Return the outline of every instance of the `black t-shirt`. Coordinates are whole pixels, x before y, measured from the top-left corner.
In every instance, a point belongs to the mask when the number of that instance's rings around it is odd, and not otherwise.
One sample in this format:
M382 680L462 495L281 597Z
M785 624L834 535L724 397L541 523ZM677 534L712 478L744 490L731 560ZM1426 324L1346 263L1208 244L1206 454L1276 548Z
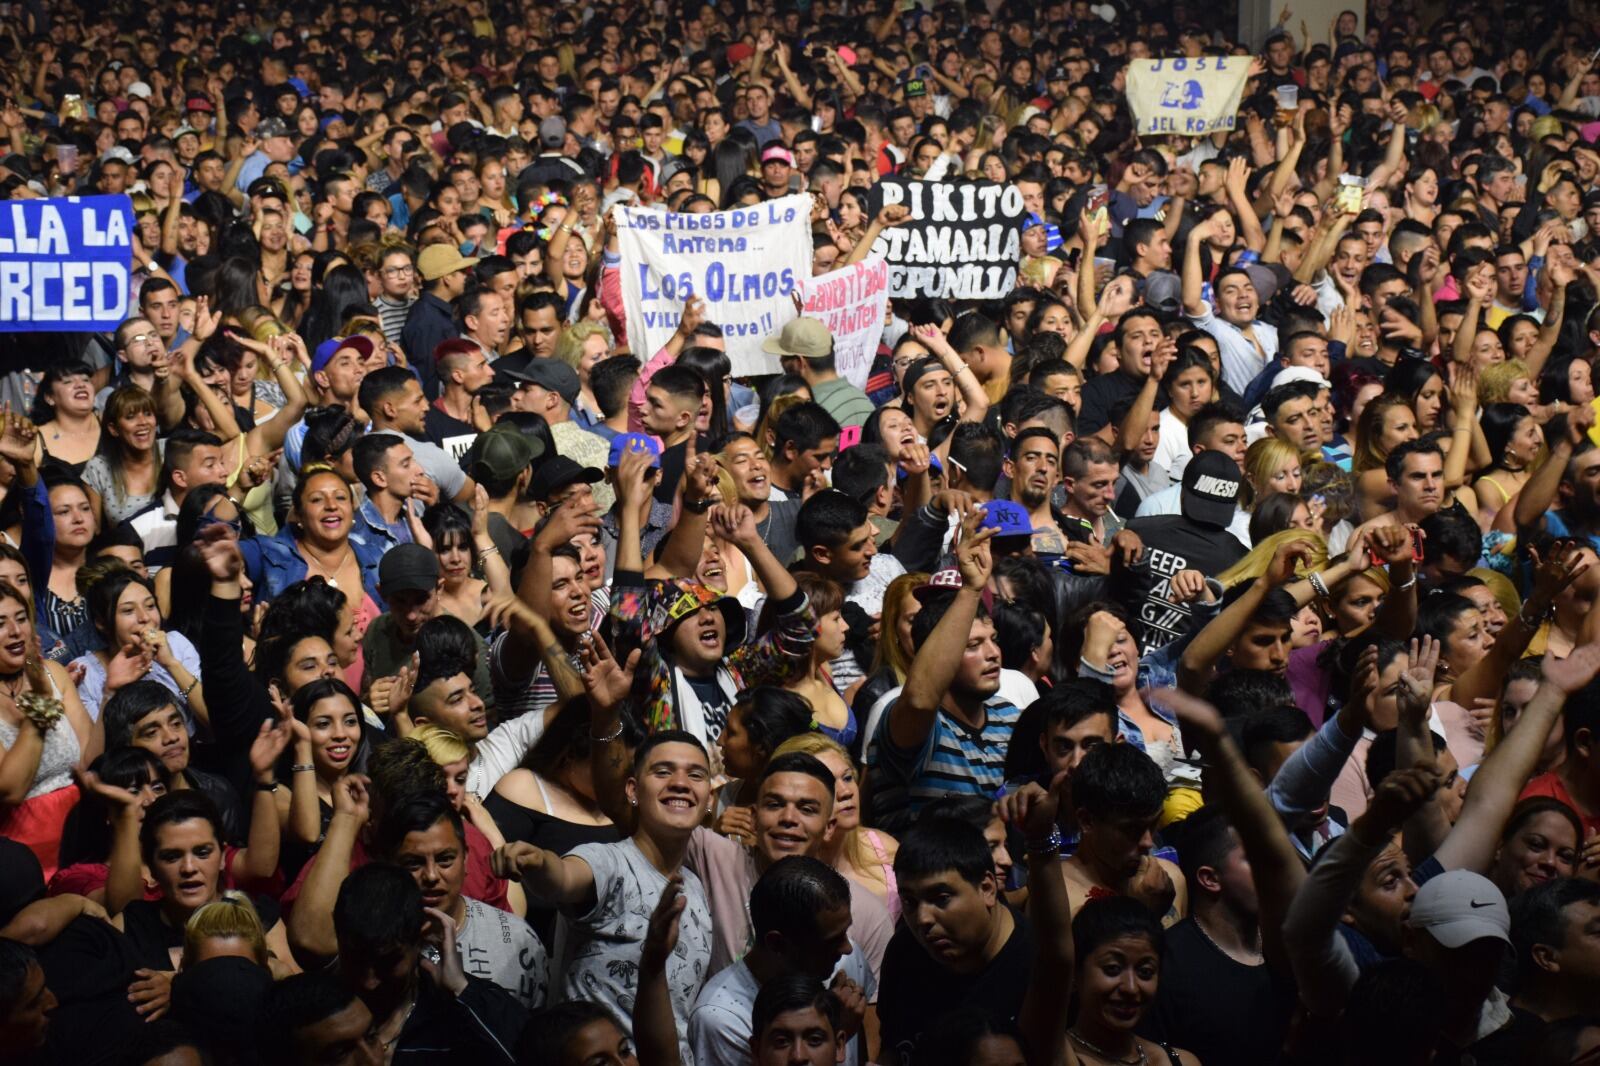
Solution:
M1079 436L1086 436L1094 433L1109 423L1112 411L1120 400L1135 398L1143 386L1143 378L1133 378L1120 369L1112 373L1099 375L1085 383L1082 390L1077 422L1077 432Z
M1166 934L1157 1000L1140 1027L1141 1035L1191 1051L1202 1063L1276 1063L1297 998L1291 981L1276 979L1266 965L1249 966L1232 959L1208 939L1192 917L1178 922Z
M89 1066L109 1066L124 1061L127 1045L145 1025L126 996L135 970L147 964L139 957L131 940L102 920L83 917L71 921L54 940L35 949L47 984L59 1003L52 1013L45 1052L41 1061Z
M1181 570L1192 569L1213 577L1247 554L1242 544L1225 529L1199 524L1179 514L1133 518L1126 526L1143 540L1145 549L1138 564L1116 570L1116 601L1134 606L1133 630L1143 656L1186 634L1193 620L1189 606L1174 603L1168 598L1170 578Z
M163 918L161 902L142 900L132 901L123 911L124 933L139 959L138 967L165 971L173 969L170 952L184 945L184 929L170 924ZM280 920L280 910L276 901L269 897L251 893L250 898L256 910L264 931L270 931Z
M425 437L443 448L455 461L459 461L479 434L475 427L443 411L435 404L430 404L425 417Z
M1012 911L1016 926L1002 949L983 971L972 974L955 974L934 962L902 922L886 948L881 972L878 1008L883 1047L896 1049L902 1066L912 1066L919 1061L916 1053L919 1040L946 1012L962 1007L977 1007L1002 1020L1015 1020L1028 984L1035 946L1030 926L1020 913Z

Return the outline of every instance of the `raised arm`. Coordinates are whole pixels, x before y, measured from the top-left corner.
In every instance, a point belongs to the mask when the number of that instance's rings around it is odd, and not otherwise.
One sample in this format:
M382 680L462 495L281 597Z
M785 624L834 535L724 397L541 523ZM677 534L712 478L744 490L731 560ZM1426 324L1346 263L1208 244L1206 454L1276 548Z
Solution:
M1193 226L1190 231L1185 245L1181 275L1181 291L1182 309L1187 316L1198 318L1205 314L1203 294L1205 280L1200 252L1200 247L1206 239L1213 235L1213 226L1211 220L1207 219Z
M1266 245L1266 237L1255 209L1248 198L1246 183L1251 169L1243 157L1235 156L1229 163L1225 183L1228 199L1240 221L1240 234L1248 248L1259 253Z
M1063 358L1079 370L1084 368L1100 330L1106 322L1116 320L1132 306L1134 294L1131 278L1120 277L1112 280L1101 292L1099 301L1065 351Z
M1452 365L1449 369L1449 386L1451 401L1451 442L1443 467L1443 479L1445 487L1451 489L1458 488L1466 484L1467 469L1472 449L1471 434L1476 423L1478 374L1474 364L1467 362Z
M1419 768L1436 771L1436 757L1428 722L1439 655L1439 644L1431 637L1410 641L1407 669L1402 672L1397 693L1398 718L1395 765L1399 769ZM1402 835L1402 844L1409 860L1415 865L1432 855L1448 833L1451 826L1435 798L1419 806L1405 824Z
M1216 708L1203 700L1174 688L1151 693L1152 699L1176 712L1185 740L1195 746L1205 763L1205 791L1222 805L1245 850L1259 900L1259 923L1264 957L1276 973L1288 975L1289 962L1282 938L1283 919L1307 874L1280 817L1257 782Z
M353 850L359 833L370 817L368 783L366 777L351 774L341 778L333 788L333 813L323 843L316 853L288 919L288 934L291 947L297 959L308 968L336 957L338 949L333 913L340 887L349 873Z
M869 223L860 239L856 243L840 265L848 265L862 261L870 254L872 246L885 229L902 225L911 219L911 210L903 204L886 204Z
M1529 552L1538 565L1533 589L1516 615L1508 621L1485 656L1461 675L1451 688L1451 699L1464 707L1473 707L1477 698L1491 699L1498 696L1508 668L1520 657L1552 608L1555 596L1589 567L1580 548L1570 546L1548 560L1541 560L1530 546Z
M625 663L618 663L604 639L596 635L580 647L581 676L588 698L590 712L591 768L595 798L600 808L625 835L631 833L637 812L627 800L625 785L631 769L631 757L624 733L623 708L632 693L635 674L642 652L638 649L633 650Z
M681 1052L666 972L667 963L676 947L680 929L680 919L687 903L683 892L682 873L670 875L650 918L641 953L633 1019L633 1031L640 1066L681 1066Z
M1536 528L1542 525L1543 515L1555 506L1560 484L1577 446L1584 438L1595 419L1594 409L1588 405L1577 405L1565 413L1566 432L1549 445L1549 455L1536 469L1517 495L1514 511L1516 529Z
M1567 698L1589 684L1600 670L1600 644L1590 643L1577 647L1566 659L1555 659L1547 653L1542 663L1543 681L1515 724L1484 759L1474 776L1458 819L1434 855L1445 869L1488 870L1498 846L1500 835L1521 790L1535 768L1547 737L1559 719Z
M1305 541L1287 541L1278 547L1265 572L1241 595L1195 635L1181 657L1178 668L1178 687L1192 694L1201 695L1209 684L1215 666L1241 634L1268 591L1286 584L1293 579L1295 565L1308 557L1310 547Z
M912 332L951 374L964 402L960 421L980 424L988 413L989 399L975 373L949 343L942 331L934 324L912 326Z
M142 862L139 845L139 835L144 809L135 792L103 782L94 772L84 771L76 775L82 794L96 794L112 812L112 842L108 862L108 875L104 892L104 905L109 915L118 915L133 901L142 898L143 890Z
M277 872L281 843L281 829L276 799L273 791L258 787L252 791L251 817L246 846L235 854L229 872L238 880L246 882L269 880ZM262 723L248 754L255 786L270 786L276 782L275 765L294 737L294 731L275 718Z
M1492 304L1494 288L1494 267L1492 263L1483 263L1473 270L1464 283L1467 301L1464 313L1453 342L1451 356L1452 360L1458 363L1472 363L1472 351L1484 310Z
M1035 946L1028 985L1017 1017L1029 1053L1026 1066L1054 1066L1065 1061L1065 1041L1060 1037L1068 1022L1074 966L1071 907L1065 880L1060 874L1061 837L1056 822L1062 795L1069 787L1065 771L1056 777L1049 790L1031 782L1000 800L1000 818L1022 833L1029 874L1028 916L1033 928Z
M962 659L973 628L981 595L986 588L992 567L989 543L994 530L976 531L981 512L974 508L964 519L956 555L963 585L926 641L917 652L900 697L889 709L888 736L901 749L916 749L925 741Z
M521 880L529 895L547 903L583 909L594 904L596 888L592 869L583 859L573 856L564 856L518 840L495 850L491 859L495 875L511 880Z
M1360 970L1346 943L1336 930L1368 867L1415 808L1428 801L1438 786L1438 775L1426 770L1395 771L1379 784L1370 807L1329 848L1312 869L1289 906L1283 925L1283 941L1303 1003L1316 1017L1334 1017L1341 1013Z

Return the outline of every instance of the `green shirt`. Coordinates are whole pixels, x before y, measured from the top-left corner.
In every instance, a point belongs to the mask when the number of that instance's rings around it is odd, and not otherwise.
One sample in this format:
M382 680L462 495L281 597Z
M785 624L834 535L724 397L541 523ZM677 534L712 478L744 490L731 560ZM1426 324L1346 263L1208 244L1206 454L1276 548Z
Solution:
M866 394L841 377L811 385L812 398L821 406L843 427L862 426L875 408Z

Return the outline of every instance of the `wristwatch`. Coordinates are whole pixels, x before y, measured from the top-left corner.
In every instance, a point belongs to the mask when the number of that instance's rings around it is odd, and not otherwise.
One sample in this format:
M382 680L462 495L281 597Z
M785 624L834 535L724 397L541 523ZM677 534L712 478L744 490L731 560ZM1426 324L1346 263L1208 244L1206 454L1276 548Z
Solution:
M698 500L684 500L683 505L684 509L695 514L704 514L719 500L714 497L709 497Z

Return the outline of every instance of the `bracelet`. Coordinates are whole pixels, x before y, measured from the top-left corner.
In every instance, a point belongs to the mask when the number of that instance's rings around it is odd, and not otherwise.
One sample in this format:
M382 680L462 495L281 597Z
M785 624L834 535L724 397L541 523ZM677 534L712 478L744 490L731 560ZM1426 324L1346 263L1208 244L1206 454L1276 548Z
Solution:
M1553 614L1553 606L1544 610L1539 618L1531 619L1527 617L1528 602L1524 602L1517 615L1517 620L1530 630L1537 630L1542 624L1544 619Z
M1329 588L1319 572L1313 571L1308 574L1308 580L1316 594L1320 597L1325 599L1330 596Z
M312 764L294 764L290 766L291 773L315 772L315 766Z
M255 782L255 790L259 792L274 793L279 789L280 785L276 780L269 782Z
M1058 826L1053 825L1049 834L1041 839L1031 839L1026 841L1024 850L1027 857L1047 857L1058 855L1063 845L1063 837Z
M480 559L484 559L494 555L500 554L499 548L495 545L491 545L486 548L479 548L478 552Z
M623 731L623 724L619 716L619 721L616 730L612 733L606 736L596 736L591 733L590 738L591 742L598 743L606 743L613 742L620 738Z
M30 691L23 693L14 700L18 709L35 727L42 734L47 734L64 715L64 707L61 701L51 696L45 696Z
M200 683L200 677L194 677L186 688L184 688L182 695L186 701L192 692Z
M1414 570L1412 575L1406 582L1393 586L1394 591L1403 591L1413 588L1417 582L1417 578Z

